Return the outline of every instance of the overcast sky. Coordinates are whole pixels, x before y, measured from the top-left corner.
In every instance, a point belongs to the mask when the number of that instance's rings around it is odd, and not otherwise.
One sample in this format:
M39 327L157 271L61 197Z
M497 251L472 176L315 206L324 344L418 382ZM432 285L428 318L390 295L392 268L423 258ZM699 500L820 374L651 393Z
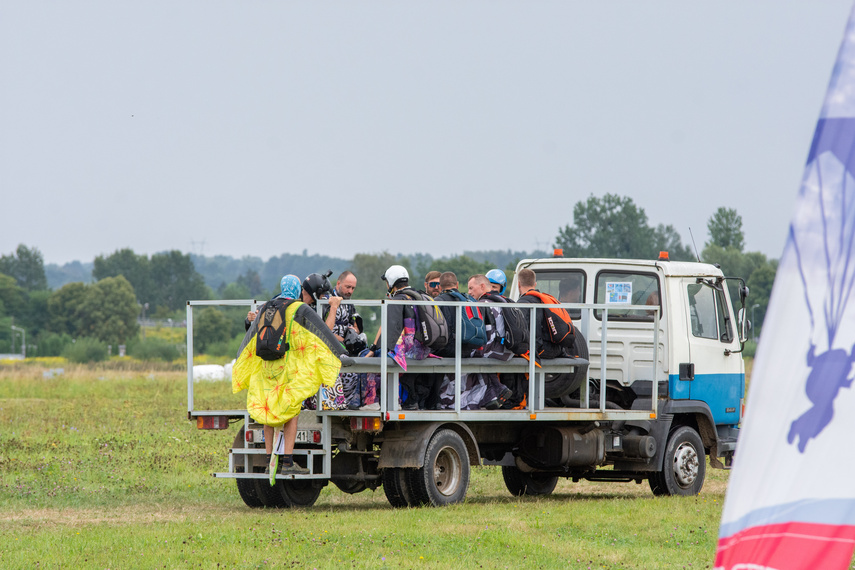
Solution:
M579 200L610 193L628 196L645 209L652 224L673 224L689 244L689 226L700 248L707 237L706 223L718 206L735 207L742 216L748 249L776 257L781 253L807 153L851 5L851 0L795 1L489 1L419 2L151 1L141 2L4 0L0 6L0 254L12 253L19 243L40 249L47 264L89 260L127 246L146 255L169 249L206 254L271 256L304 251L348 258L358 252L457 254L464 250L549 248Z

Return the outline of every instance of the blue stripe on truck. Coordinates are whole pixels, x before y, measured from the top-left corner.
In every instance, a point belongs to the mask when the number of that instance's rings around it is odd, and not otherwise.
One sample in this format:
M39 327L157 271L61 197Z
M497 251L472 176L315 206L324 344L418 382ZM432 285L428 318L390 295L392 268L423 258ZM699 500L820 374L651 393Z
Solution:
M694 380L688 381L681 381L678 374L669 375L669 397L674 400L687 399L703 401L707 403L711 411L716 425L737 425L741 419L741 402L744 397L745 373L729 373L727 374L696 374Z

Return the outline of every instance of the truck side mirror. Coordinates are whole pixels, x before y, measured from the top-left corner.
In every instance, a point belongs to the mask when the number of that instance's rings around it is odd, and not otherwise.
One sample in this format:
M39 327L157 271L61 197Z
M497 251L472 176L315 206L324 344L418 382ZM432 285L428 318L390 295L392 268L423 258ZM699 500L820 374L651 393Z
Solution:
M749 295L749 287L743 284L739 288L739 293L740 301L744 304Z

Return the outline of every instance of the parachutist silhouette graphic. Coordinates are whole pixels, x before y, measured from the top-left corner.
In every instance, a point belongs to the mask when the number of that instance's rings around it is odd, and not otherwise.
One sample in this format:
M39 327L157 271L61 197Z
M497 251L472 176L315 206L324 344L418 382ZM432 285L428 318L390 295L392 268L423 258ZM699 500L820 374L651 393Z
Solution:
M807 356L807 364L811 369L805 387L806 393L813 406L792 422L787 438L791 445L797 437L799 451L803 453L809 440L816 437L831 421L834 413L833 404L841 388L849 388L854 380L849 376L855 357L855 344L848 355L843 349L830 350L816 357L815 352L816 346L812 343Z

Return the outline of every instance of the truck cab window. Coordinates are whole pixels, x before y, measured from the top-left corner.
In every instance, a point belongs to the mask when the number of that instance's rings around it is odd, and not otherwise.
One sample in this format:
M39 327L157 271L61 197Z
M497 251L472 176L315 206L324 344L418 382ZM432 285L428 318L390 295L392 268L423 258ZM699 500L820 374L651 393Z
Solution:
M597 274L596 289L596 303L604 303L609 305L609 320L642 321L653 321L655 310L639 310L623 308L629 305L646 305L652 307L661 307L661 295L659 287L659 281L656 274L620 272L604 272ZM602 311L598 310L594 313L597 319L602 320Z
M687 288L692 333L695 337L713 339L718 340L717 313L715 295L715 290L708 286L701 284L689 284Z

